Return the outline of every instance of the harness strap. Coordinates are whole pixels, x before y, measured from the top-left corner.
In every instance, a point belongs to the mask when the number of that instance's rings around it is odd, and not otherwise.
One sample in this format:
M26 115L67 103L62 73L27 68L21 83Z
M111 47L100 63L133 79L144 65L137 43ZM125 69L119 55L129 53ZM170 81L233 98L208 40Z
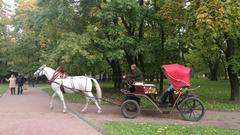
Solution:
M74 83L72 78L71 76L70 80L72 88L72 89L76 90L75 89Z
M53 75L49 81L48 81L50 85L59 75L61 79L66 79L68 76L65 74L58 71L55 71Z
M85 91L87 90L84 91L80 89L72 88L68 87L64 85L62 85L63 87L73 91L74 92L92 92L90 91ZM54 81L50 83L54 83L60 85L62 84L55 81Z
M51 78L48 82L50 85L60 74L60 72L55 71Z

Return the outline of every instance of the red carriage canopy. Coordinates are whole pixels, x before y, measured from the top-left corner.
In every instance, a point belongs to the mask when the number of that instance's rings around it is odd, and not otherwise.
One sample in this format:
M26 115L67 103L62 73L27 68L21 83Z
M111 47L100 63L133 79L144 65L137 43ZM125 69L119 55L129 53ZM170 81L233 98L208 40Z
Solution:
M167 65L163 65L162 67L164 72L168 79L176 90L182 87L189 87L190 85L190 70L192 70L188 67L182 66L184 65L176 64L169 64Z

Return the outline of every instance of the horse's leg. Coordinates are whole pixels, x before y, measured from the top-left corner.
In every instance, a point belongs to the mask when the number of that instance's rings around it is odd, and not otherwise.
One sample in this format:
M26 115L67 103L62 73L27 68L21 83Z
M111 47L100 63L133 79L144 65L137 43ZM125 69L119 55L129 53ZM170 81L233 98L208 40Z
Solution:
M57 91L57 93L59 97L62 102L63 106L63 113L65 113L67 108L66 109L66 105L64 99L63 94L59 88Z
M81 112L85 112L87 109L89 102L89 97L86 96L86 103L84 107L81 111Z
M98 103L96 99L93 95L92 92L88 92L87 95L89 98L90 96L90 99L94 102L98 109L98 111L96 112L101 113L102 112L101 108Z
M57 94L55 91L51 98L50 105L51 106L49 106L52 111L53 108L53 101L55 97Z

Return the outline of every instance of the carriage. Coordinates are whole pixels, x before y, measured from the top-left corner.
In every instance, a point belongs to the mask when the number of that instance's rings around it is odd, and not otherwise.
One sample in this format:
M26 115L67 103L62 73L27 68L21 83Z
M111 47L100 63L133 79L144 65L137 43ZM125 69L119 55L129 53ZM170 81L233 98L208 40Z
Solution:
M199 88L201 86L195 87L197 88L190 89L190 68L177 64L170 64L168 65L163 65L162 68L165 75L169 81L172 85L174 89L169 95L169 104L165 106L160 105L158 100L160 96L159 92L156 88L154 84L147 84L139 82L131 83L130 81L126 81L129 87L134 87L135 91L131 92L127 89L122 89L121 91L125 96L124 100L121 104L121 111L124 117L127 118L133 118L137 117L140 113L140 106L141 104L139 99L144 98L151 102L160 113L164 113L164 108L169 108L169 113L171 113L176 109L180 112L181 116L186 120L191 121L198 121L203 117L205 112L205 108L203 103L196 95L190 94L191 90Z
M49 105L50 109L53 109L53 100L56 95L58 95L62 102L63 106L63 113L67 110L63 94L61 90L61 86L63 86L67 93L72 93L74 92L82 94L86 99L86 103L82 111L82 112L86 111L90 100L92 100L96 105L98 109L97 113L102 113L101 108L98 103L97 99L101 100L121 106L121 111L124 117L129 118L133 118L137 117L140 112L140 99L144 98L151 102L160 113L163 113L163 108L159 104L158 99L160 96L154 84L147 84L139 82L132 83L131 80L127 81L128 87L133 87L135 91L131 91L127 88L120 91L125 95L124 102L116 103L111 101L112 98L107 98L109 97L102 98L102 94L101 89L96 79L90 77L82 76L71 76L63 79L59 76L53 77L56 72L55 70L45 65L43 65L33 74L37 77L43 75L45 75L51 83L51 87L54 91ZM170 101L172 105L164 107L171 107L171 114L175 108L180 112L184 119L191 121L198 121L204 116L205 110L204 104L202 102L198 97L190 93L191 89L190 88L190 68L177 64L171 64L169 65L163 65L162 67L165 74L167 78L173 86L174 91L172 91ZM95 98L92 92L92 85L94 85L96 89L97 93L97 98Z

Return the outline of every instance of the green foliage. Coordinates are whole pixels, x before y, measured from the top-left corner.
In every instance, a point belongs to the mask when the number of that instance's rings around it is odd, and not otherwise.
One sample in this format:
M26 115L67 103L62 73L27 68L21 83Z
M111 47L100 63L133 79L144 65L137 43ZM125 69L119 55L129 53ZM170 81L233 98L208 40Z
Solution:
M227 38L237 39L238 36L239 38L239 23L240 13L239 11L240 7L239 2L235 1L231 1L227 0L228 1L216 0L211 0L213 1L200 2L200 6L196 12L196 17L197 21L196 26L198 31L195 33L203 37L202 42L206 45L204 46L208 46L215 45L201 50L208 50L212 52L211 54L213 58L218 59L218 56L221 55L221 51L217 51L220 49L224 52L225 52L227 48L226 39L225 39L227 34L228 36ZM236 72L240 68L238 63L237 60L232 59L229 64L233 64ZM239 43L235 48L236 52L238 52L239 48L238 49ZM236 53L234 57L232 58L237 58L239 54ZM216 52L219 52L219 54L215 56ZM204 55L207 53L203 53ZM217 48L218 50L216 51Z
M14 64L13 66L12 64L12 69L21 73L30 74L34 72L38 66L38 61L37 61L39 57L38 48L35 42L34 38L32 38L32 33L28 32L29 33L23 33L20 35L18 35L16 40L17 42L17 44L13 46L9 53L10 60L11 58Z
M6 75L11 69L9 69L9 65L8 63L10 59L9 58L9 53L7 53L8 51L11 47L13 43L12 44L12 39L9 35L8 29L7 25L9 25L10 21L10 19L6 16L5 11L6 10L5 7L6 5L2 2L4 1L0 1L0 77L2 77Z
M8 84L0 84L0 93L1 95L5 93L8 89Z

